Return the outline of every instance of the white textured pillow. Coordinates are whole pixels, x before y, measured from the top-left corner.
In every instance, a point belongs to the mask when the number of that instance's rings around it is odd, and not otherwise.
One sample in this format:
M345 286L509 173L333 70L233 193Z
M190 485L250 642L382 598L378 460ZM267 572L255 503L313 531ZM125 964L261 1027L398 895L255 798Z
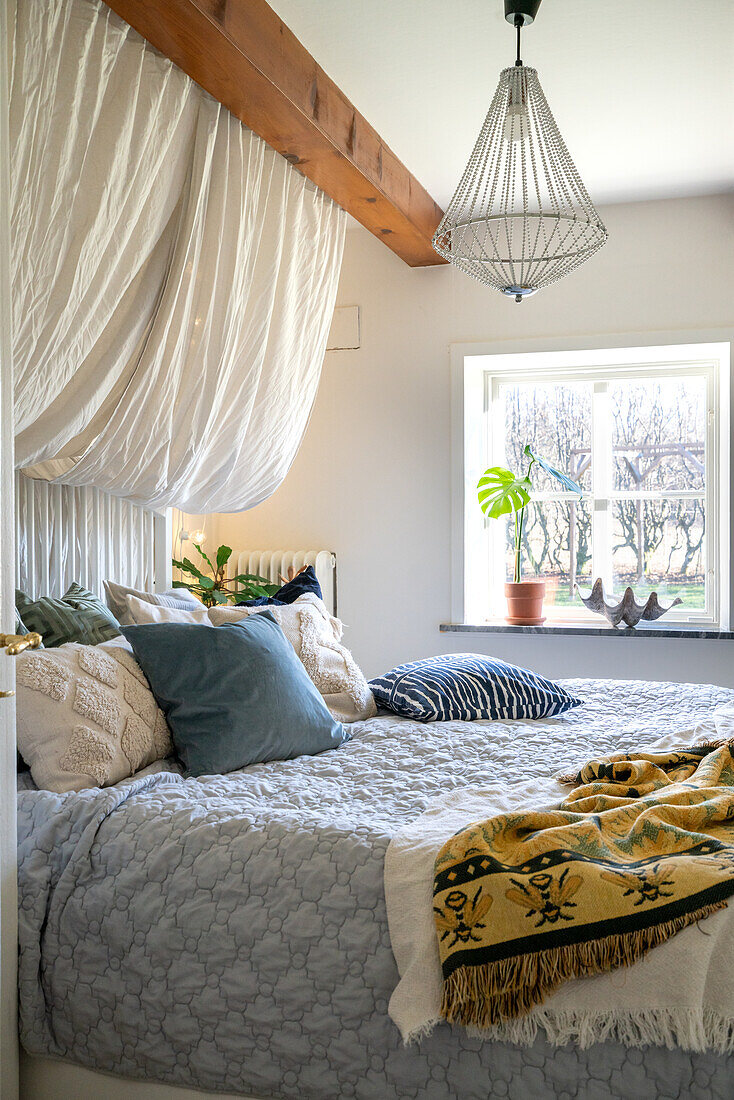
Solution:
M18 748L38 787L59 793L113 784L172 752L169 729L140 667L128 649L116 644L91 646L70 643L57 648L21 653L16 664Z
M126 603L126 597L130 595L143 602L171 608L198 610L202 607L201 601L186 589L172 589L160 594L138 590L110 581L104 581L105 598L107 605L121 625L132 625Z
M138 625L160 623L193 623L207 626L211 625L206 608L201 603L197 609L180 609L162 606L141 600L129 594L126 598L126 617L123 625Z
M365 678L348 649L341 644L343 629L341 622L330 615L322 601L313 594L305 594L291 604L254 607L232 607L220 606L209 609L209 617L213 625L237 621L250 615L267 611L271 612L285 634L334 717L343 722L350 722L367 718L377 713L374 698Z

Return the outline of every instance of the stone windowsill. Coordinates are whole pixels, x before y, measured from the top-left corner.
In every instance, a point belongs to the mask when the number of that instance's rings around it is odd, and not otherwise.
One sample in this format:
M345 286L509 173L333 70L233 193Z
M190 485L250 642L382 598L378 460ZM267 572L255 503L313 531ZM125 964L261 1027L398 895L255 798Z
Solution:
M502 620L491 620L478 624L460 624L442 623L439 628L441 633L456 633L517 634L613 637L663 638L676 639L734 640L734 631L705 625L678 623L667 625L658 625L650 623L632 628L622 626L615 628L605 622L595 623L561 621L553 622L549 621L539 626L525 626L509 625Z

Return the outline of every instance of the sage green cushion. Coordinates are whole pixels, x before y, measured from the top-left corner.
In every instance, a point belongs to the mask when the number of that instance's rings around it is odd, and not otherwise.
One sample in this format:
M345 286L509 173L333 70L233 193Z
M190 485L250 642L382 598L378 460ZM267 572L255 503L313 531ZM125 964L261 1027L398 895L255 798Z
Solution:
M16 590L16 609L27 631L33 631L42 635L44 646L51 648L70 642L75 642L87 645L95 645L120 635L119 624L104 603L90 591L74 582L60 599L44 596L32 601L23 591Z
M27 635L29 632L22 620L16 607L15 614L15 635ZM43 641L38 648L44 648Z

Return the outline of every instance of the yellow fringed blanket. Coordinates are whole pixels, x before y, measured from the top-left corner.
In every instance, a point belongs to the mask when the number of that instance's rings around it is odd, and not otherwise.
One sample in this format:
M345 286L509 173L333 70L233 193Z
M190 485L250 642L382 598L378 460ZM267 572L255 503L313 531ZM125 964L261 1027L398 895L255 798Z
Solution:
M557 811L505 814L463 829L440 850L435 863L434 911L443 975L442 1015L449 1021L484 1028L527 1013L564 982L630 964L681 929L725 906L734 886L734 742L661 754L622 754L586 764L572 780L576 787Z

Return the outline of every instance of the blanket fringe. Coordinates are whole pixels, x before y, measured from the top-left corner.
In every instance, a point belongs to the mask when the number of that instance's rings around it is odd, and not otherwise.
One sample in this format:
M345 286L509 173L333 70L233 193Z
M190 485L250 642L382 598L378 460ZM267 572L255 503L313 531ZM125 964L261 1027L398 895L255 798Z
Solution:
M725 1017L711 1009L641 1009L636 1011L608 1010L593 1014L586 1011L535 1009L527 1016L505 1021L497 1026L486 1028L468 1027L468 1037L525 1047L532 1046L540 1033L553 1046L574 1045L583 1051L598 1043L615 1042L630 1048L654 1046L697 1052L711 1051L725 1055L734 1054L734 1017ZM438 1025L445 1022L440 1016L427 1020L403 1036L404 1045L419 1044L430 1036Z
M686 927L727 906L726 900L713 903L669 921L647 928L577 944L571 944L475 966L460 966L444 980L440 1015L447 1021L478 1029L486 1029L526 1015L566 981L632 965L650 950Z

